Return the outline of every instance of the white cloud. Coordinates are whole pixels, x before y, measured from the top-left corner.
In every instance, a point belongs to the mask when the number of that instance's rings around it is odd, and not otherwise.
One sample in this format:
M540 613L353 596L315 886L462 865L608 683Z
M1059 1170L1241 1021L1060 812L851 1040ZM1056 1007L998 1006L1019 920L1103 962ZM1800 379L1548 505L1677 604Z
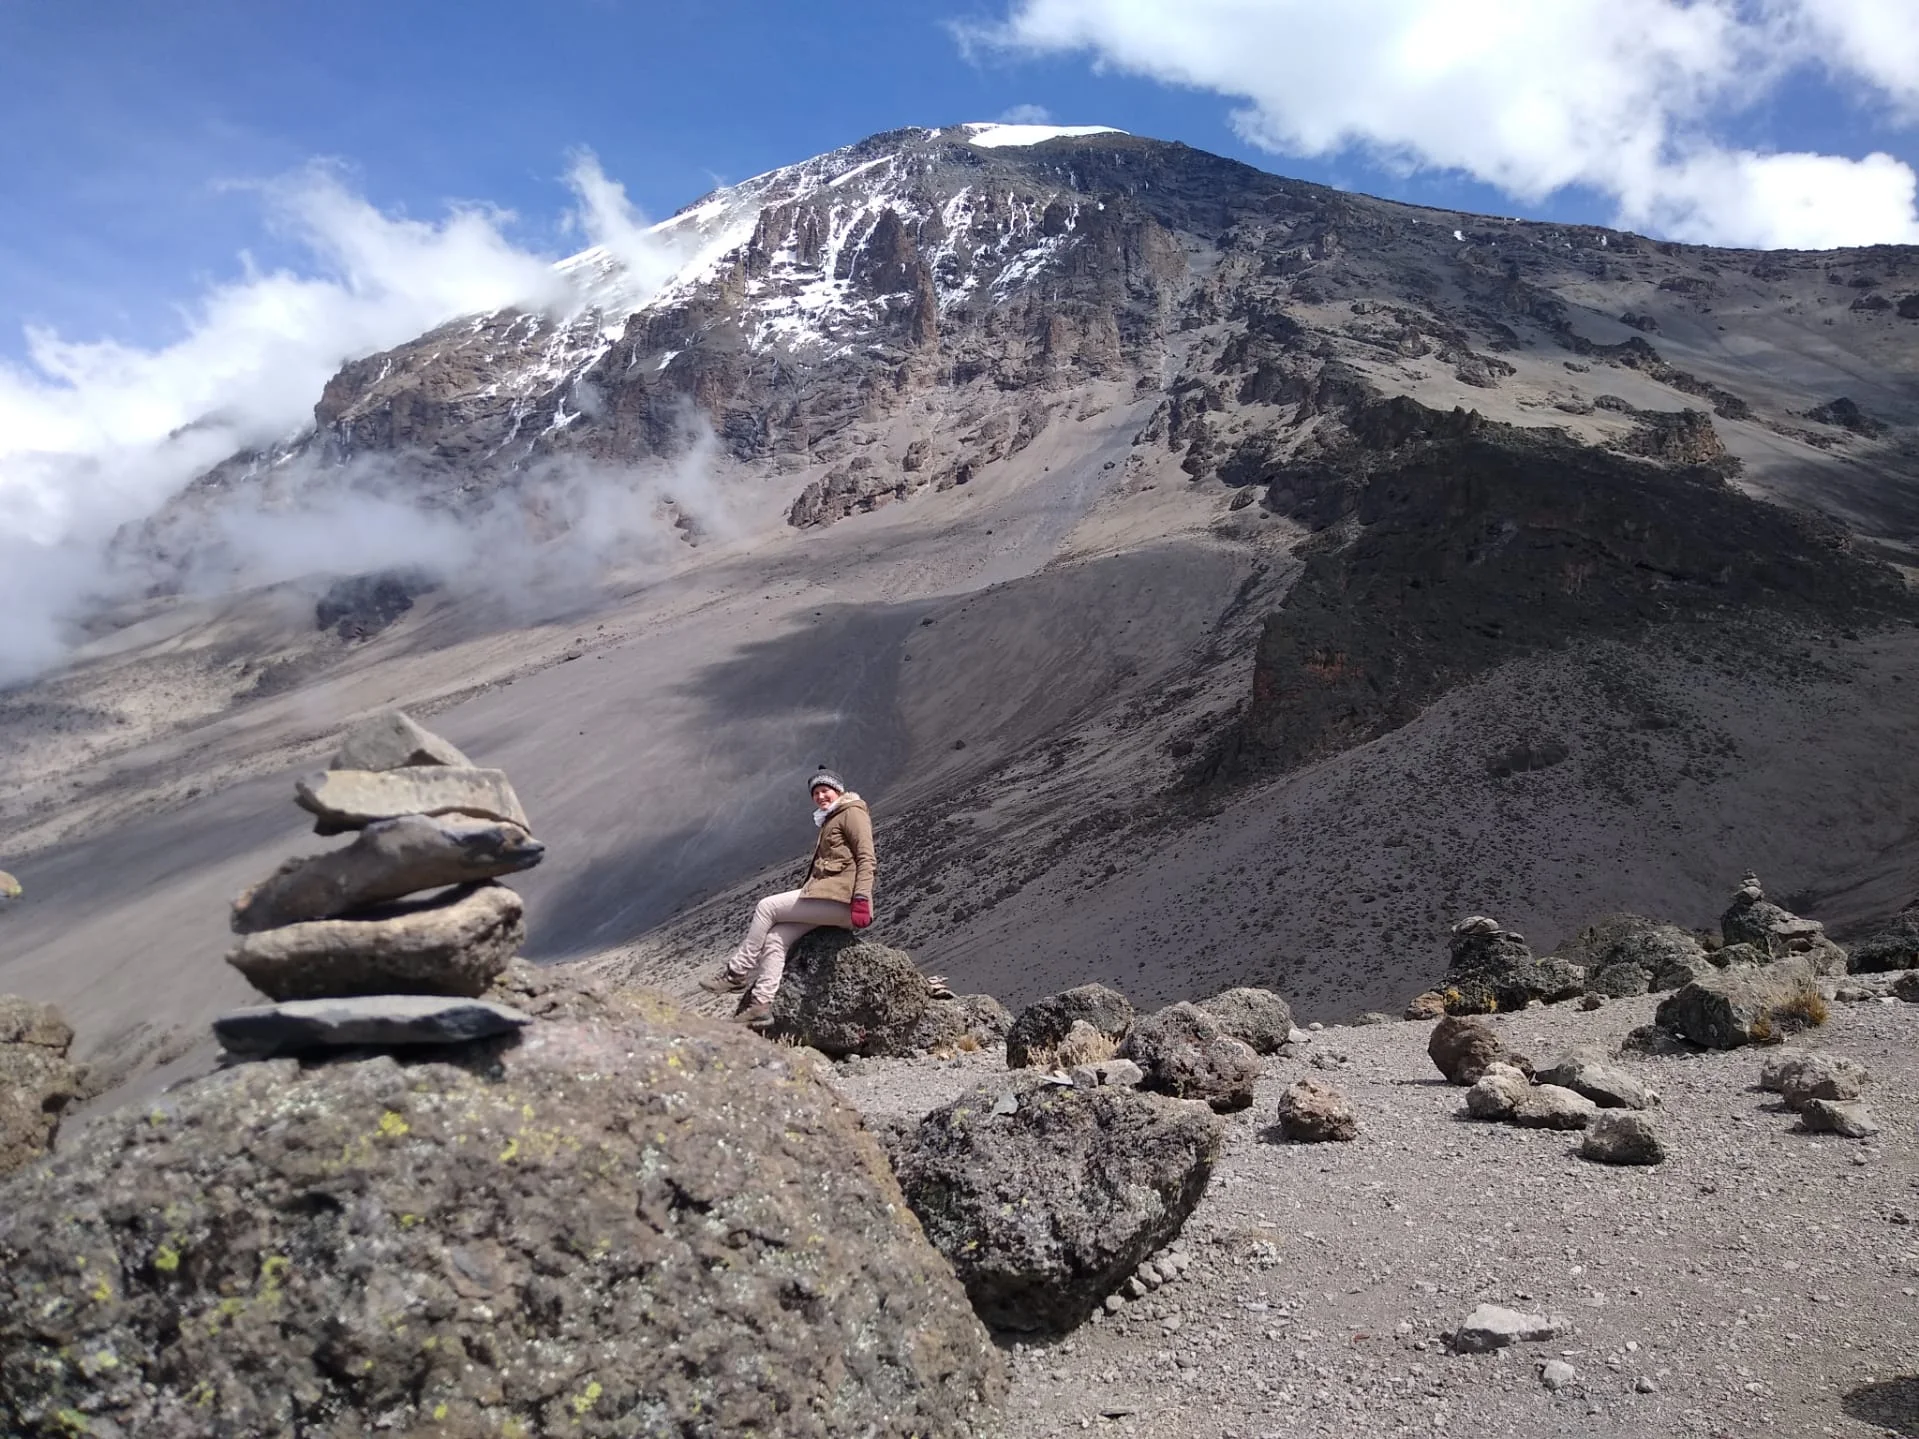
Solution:
M347 186L337 167L318 164L259 188L267 224L294 242L305 263L266 270L241 255L238 277L211 285L179 309L182 334L171 343L145 348L109 339L76 341L44 328L26 331L25 362L0 365L0 685L33 673L60 655L76 615L126 580L107 561L107 543L121 526L145 518L194 478L236 451L268 445L305 429L323 387L344 361L398 345L459 316L513 306L545 309L577 302L549 257L518 247L504 231L512 216L481 206L457 206L433 222L384 214ZM567 176L578 200L573 225L628 267L619 291L629 301L652 294L671 274L679 258L647 234L645 222L591 155L582 153ZM232 575L283 574L299 555L328 549L297 545L269 563L237 562ZM426 518L413 515L414 549L439 546ZM344 512L370 537L387 532L363 507ZM315 540L336 531L313 516Z
M997 117L999 123L1016 124L1046 125L1052 123L1053 115L1045 106L1029 103L1022 103L1011 107Z
M1089 53L1099 65L1244 100L1233 122L1247 142L1283 154L1326 156L1359 147L1390 167L1455 169L1533 203L1566 186L1588 186L1616 199L1619 223L1699 241L1774 247L1919 241L1912 168L1887 155L1762 154L1727 144L1714 136L1714 123L1767 95L1795 67L1824 66L1860 94L1901 110L1919 103L1919 5L1899 0L1557 0L1547 4L1451 0L1184 0L1017 0L1003 25L964 32L963 41L1034 53Z

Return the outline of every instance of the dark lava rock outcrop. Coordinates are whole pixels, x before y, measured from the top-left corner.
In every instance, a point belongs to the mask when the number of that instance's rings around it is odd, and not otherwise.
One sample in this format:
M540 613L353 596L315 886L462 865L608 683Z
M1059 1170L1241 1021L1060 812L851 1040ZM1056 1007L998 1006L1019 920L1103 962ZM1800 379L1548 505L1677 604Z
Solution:
M996 1327L1018 1331L1066 1332L1080 1323L1145 1260L1174 1237L1203 1194L1223 1142L1225 1124L1204 1106L1115 1086L1080 1088L1024 1073L981 1085L929 1115L894 1150L894 1165L907 1200L934 1244L950 1260L981 1318Z
M846 1055L891 1056L917 1052L916 1034L930 1002L930 986L908 953L863 938L850 931L821 926L803 937L795 946L773 1006L773 1031L835 1058Z
M1089 984L1044 997L1020 1012L1006 1033L1008 1067L1019 1068L1047 1061L1077 1022L1083 1022L1117 1044L1124 1039L1135 1020L1136 1010L1125 996L1105 985Z
M1004 1387L1000 1360L950 1271L910 1219L881 1153L801 1053L702 1022L647 1023L631 1004L619 1022L545 1021L516 1041L489 1041L406 1064L386 1055L305 1066L291 1059L241 1065L180 1089L0 1188L0 1432L32 1439L85 1434L161 1439L231 1436L488 1435L965 1435Z

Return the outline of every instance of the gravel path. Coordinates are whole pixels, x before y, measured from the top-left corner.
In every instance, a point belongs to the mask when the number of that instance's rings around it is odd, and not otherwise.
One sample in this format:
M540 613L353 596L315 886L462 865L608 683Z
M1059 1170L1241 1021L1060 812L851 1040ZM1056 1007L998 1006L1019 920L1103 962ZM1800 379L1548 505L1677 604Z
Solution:
M1231 1118L1227 1151L1182 1240L1195 1259L1183 1278L1056 1343L1008 1345L1014 1381L1001 1439L1081 1432L1247 1439L1269 1436L1844 1435L1919 1434L1919 1151L1912 1118L1919 1095L1919 1005L1872 1002L1833 1005L1831 1021L1802 1045L1862 1060L1873 1074L1865 1099L1884 1129L1868 1142L1809 1135L1756 1084L1763 1051L1624 1061L1664 1095L1656 1115L1670 1158L1655 1168L1609 1168L1575 1158L1578 1136L1459 1120L1463 1091L1445 1085L1425 1054L1429 1022L1328 1029L1268 1060L1255 1107ZM991 1052L948 1061L862 1061L838 1070L848 1100L870 1114L919 1114L1001 1070L1002 1056ZM1543 1063L1575 1041L1616 1042L1650 1017L1657 998L1613 1002L1595 1013L1558 1005L1495 1020L1513 1044ZM1363 1133L1350 1144L1284 1145L1270 1132L1279 1092L1306 1075L1336 1084L1359 1106ZM1452 1355L1441 1338L1482 1301L1569 1320L1565 1336L1483 1355ZM1573 1381L1549 1391L1539 1370L1555 1358L1572 1366Z

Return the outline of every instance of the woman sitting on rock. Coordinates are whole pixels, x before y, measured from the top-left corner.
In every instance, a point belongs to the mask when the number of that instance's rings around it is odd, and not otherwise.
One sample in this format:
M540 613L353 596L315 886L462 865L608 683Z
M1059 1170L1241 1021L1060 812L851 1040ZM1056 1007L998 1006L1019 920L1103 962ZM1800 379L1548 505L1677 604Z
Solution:
M760 899L746 934L718 976L699 981L702 988L715 993L747 991L733 1021L759 1028L771 1023L771 1005L781 983L789 949L804 933L821 926L862 929L871 923L876 861L869 811L864 801L833 774L822 770L809 783L818 833L806 882L800 889Z

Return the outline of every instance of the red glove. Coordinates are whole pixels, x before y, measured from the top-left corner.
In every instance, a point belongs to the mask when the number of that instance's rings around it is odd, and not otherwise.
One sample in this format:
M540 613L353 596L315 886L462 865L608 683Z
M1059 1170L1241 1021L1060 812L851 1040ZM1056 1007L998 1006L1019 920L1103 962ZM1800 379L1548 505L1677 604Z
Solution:
M850 908L851 922L854 929L861 930L871 925L873 916L871 899L865 896L855 896L851 902Z

